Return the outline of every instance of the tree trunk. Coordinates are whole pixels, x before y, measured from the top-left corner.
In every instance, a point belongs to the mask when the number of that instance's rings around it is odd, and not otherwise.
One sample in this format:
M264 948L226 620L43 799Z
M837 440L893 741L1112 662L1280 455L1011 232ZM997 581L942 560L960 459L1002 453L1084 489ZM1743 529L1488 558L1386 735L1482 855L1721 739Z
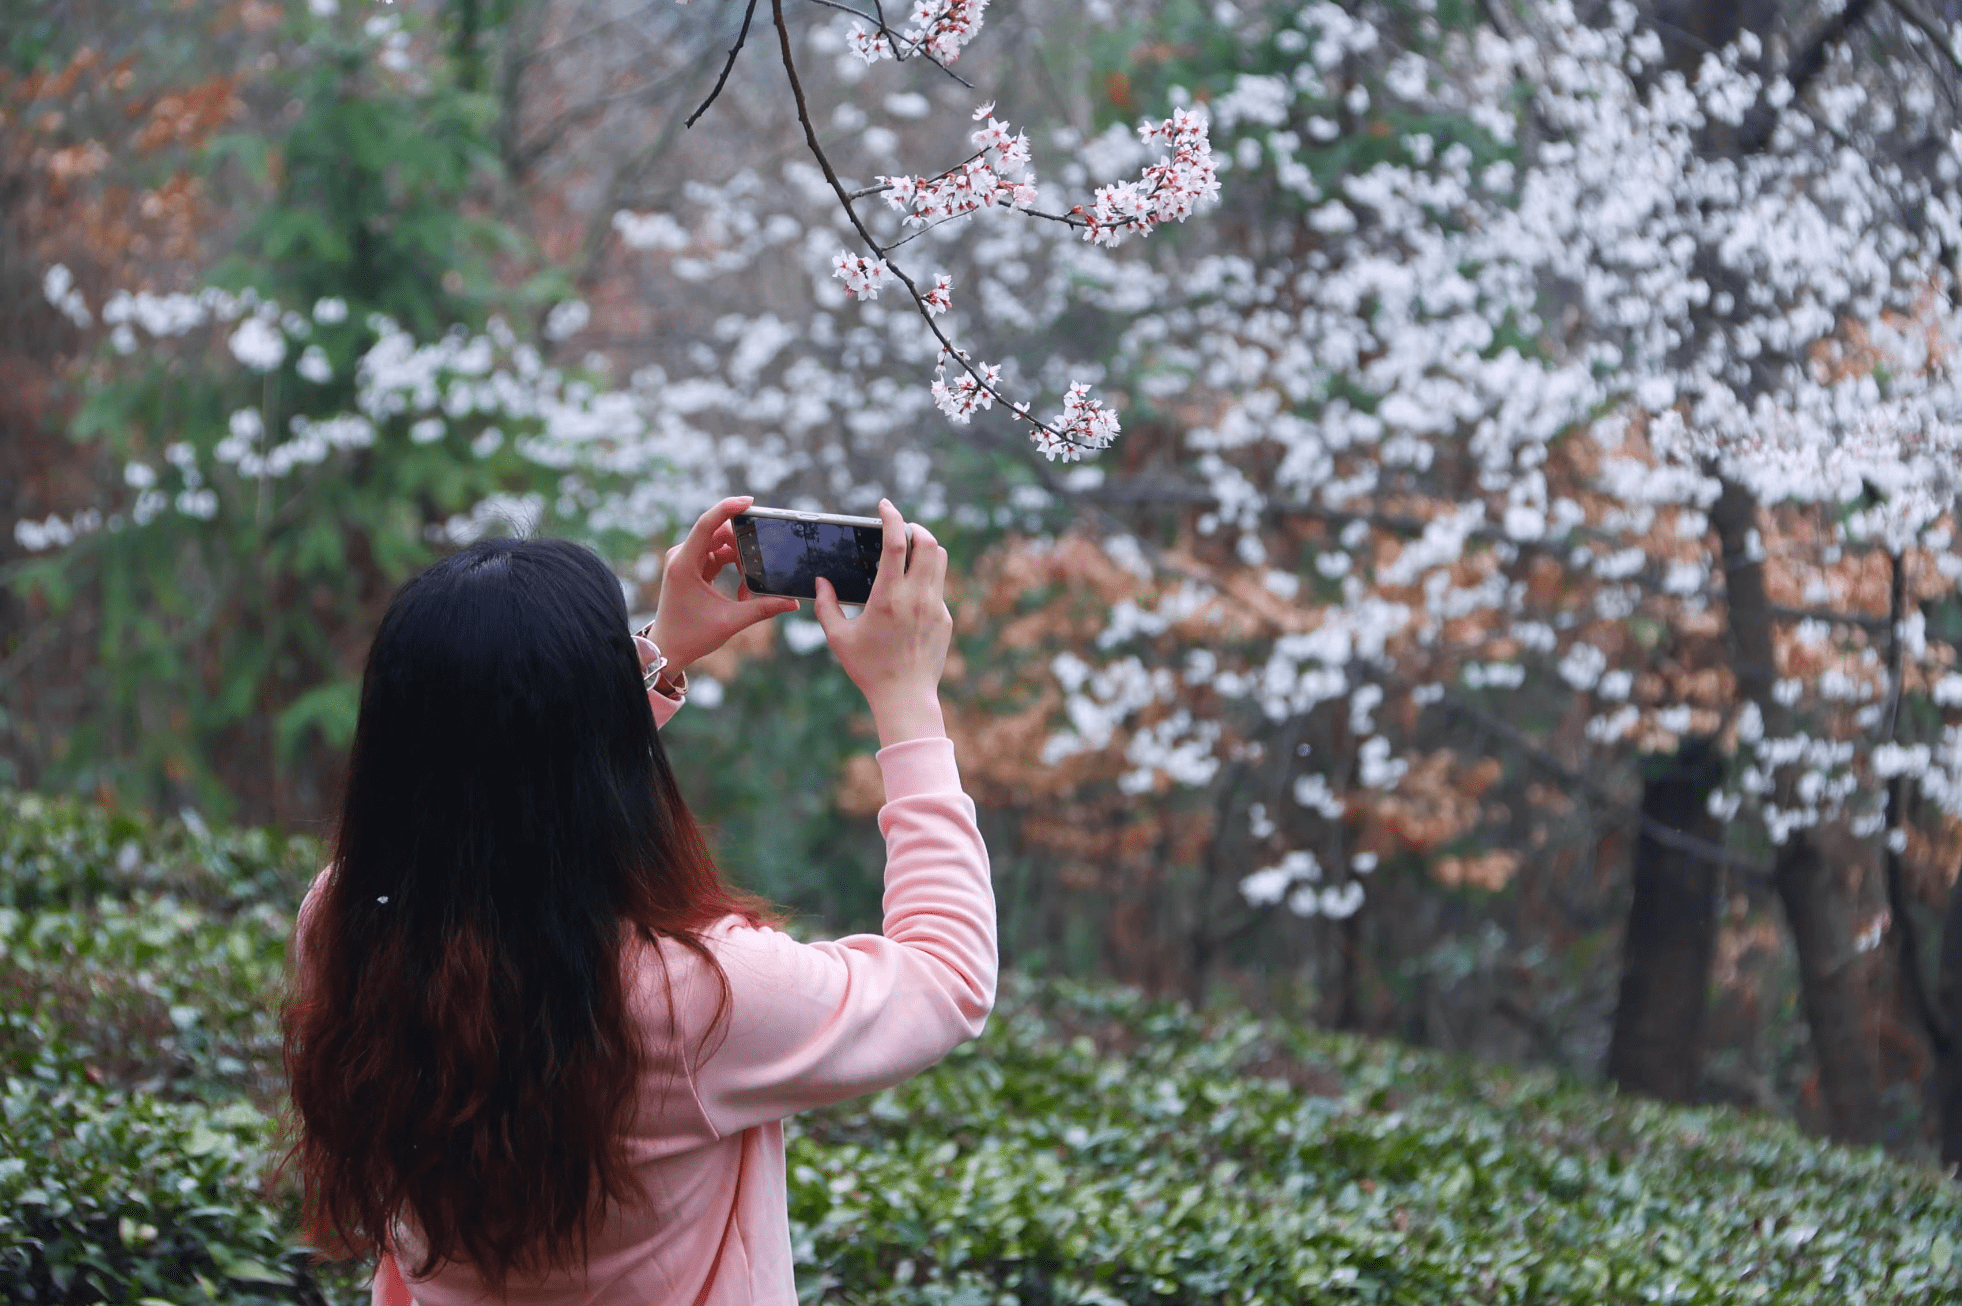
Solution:
M1863 1145L1876 1137L1881 1116L1877 1051L1867 1022L1858 953L1854 952L1853 905L1843 878L1823 861L1809 830L1798 829L1779 850L1775 871L1776 886L1797 954L1802 1006L1809 1028L1833 1138ZM1754 541L1758 505L1749 490L1726 479L1710 520L1720 537L1731 650L1739 692L1759 707L1766 738L1789 737L1794 729L1790 712L1771 695L1776 675L1771 614L1764 586L1762 548ZM1796 805L1786 781L1775 790L1780 805Z
M1940 1156L1944 1166L1962 1165L1962 877L1950 890L1941 945L1937 999L1949 1036L1938 1063L1937 1087L1940 1101Z
M1645 829L1635 846L1633 890L1623 941L1623 969L1606 1070L1622 1091L1668 1101L1687 1102L1696 1097L1701 1069L1708 982L1717 929L1717 866L1693 851L1663 845ZM1691 740L1646 779L1641 809L1644 818L1714 845L1722 841L1719 823L1708 811L1707 800L1721 777L1721 764L1707 740Z
M1859 953L1854 952L1851 904L1835 869L1826 864L1812 839L1796 833L1779 853L1774 879L1798 956L1801 1001L1814 1049L1832 1137L1845 1143L1866 1144L1876 1140L1880 1120L1877 1055L1867 1016Z

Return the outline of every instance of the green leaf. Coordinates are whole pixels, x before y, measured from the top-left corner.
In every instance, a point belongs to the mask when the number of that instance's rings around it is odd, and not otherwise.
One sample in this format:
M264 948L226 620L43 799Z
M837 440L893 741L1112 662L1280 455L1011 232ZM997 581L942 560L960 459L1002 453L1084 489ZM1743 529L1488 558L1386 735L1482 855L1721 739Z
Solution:
M291 1276L254 1260L242 1259L220 1262L220 1269L228 1279L245 1282L284 1284L291 1281Z
M322 685L304 693L279 714L275 724L276 746L282 757L290 758L294 754L303 735L309 729L318 730L326 743L333 748L343 748L351 741L358 716L360 686L358 680L344 679Z

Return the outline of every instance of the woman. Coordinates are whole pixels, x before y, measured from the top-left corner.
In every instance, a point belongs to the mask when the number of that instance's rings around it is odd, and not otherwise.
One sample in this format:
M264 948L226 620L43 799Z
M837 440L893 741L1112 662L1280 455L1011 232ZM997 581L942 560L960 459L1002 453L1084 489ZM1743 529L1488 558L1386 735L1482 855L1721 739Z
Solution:
M680 795L656 730L682 701L686 667L748 625L797 608L795 600L723 596L708 582L736 555L728 520L751 502L737 497L713 507L670 555L651 641L632 637L619 583L593 554L564 542L487 541L440 562L402 587L370 649L334 861L310 890L295 933L296 993L285 1014L286 1052L311 1229L354 1255L382 1254L375 1301L444 1306L483 1301L642 1306L795 1302L781 1118L903 1081L981 1031L994 997L997 947L987 857L943 727L936 690L952 630L943 595L947 554L923 527L908 528L888 502L880 574L861 616L847 620L827 583L815 606L831 647L872 708L887 799L878 821L887 843L884 933L805 945L772 928L762 904L724 885Z

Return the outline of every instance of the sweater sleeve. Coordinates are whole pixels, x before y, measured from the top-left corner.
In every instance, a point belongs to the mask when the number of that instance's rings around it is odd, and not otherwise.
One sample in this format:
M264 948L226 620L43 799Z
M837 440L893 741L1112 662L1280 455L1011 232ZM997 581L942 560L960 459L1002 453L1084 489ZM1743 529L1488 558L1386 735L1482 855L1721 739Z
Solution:
M806 945L770 928L731 927L713 940L730 988L725 1027L710 1036L694 1085L708 1121L720 1136L893 1085L934 1064L957 1044L980 1035L994 1000L998 965L994 900L987 857L971 801L961 790L951 741L931 737L892 745L877 754L887 794L878 822L887 844L883 932Z
M653 689L649 689L646 694L653 712L657 730L663 728L685 702L685 696L678 693L672 696L664 695Z

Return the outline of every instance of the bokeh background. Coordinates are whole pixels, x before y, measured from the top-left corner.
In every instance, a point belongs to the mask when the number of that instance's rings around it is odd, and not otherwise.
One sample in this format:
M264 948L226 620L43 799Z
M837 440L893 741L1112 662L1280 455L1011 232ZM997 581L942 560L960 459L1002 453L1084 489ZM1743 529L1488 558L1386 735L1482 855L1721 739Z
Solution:
M904 302L847 300L828 265L851 238L804 144L764 7L720 99L688 127L737 31L741 6L661 0L3 0L0 47L0 783L180 820L327 832L367 638L395 585L444 549L491 530L572 534L605 551L643 612L676 529L725 491L780 505L861 513L883 493L931 524L956 557L949 719L991 844L1008 964L1517 1064L1687 1102L1729 1104L1931 1162L1941 1153L1943 1060L1958 1028L1937 977L1962 828L1935 799L1901 794L1910 834L1862 823L1889 777L1863 760L1833 762L1847 798L1812 833L1863 1090L1828 1102L1775 846L1738 792L1738 707L1756 691L1724 612L1714 503L1663 488L1636 522L1584 428L1554 440L1536 509L1569 487L1574 576L1535 572L1533 548L1461 530L1456 587L1517 592L1401 668L1277 711L1248 690L1347 593L1350 558L1387 594L1396 550L1458 504L1508 496L1471 466L1480 417L1433 427L1361 507L1297 512L1276 413L1329 427L1379 409L1366 370L1394 342L1354 340L1345 362L1313 279L1371 262L1437 275L1417 230L1459 231L1471 210L1440 197L1427 229L1328 202L1381 165L1499 193L1580 131L1531 107L1559 60L1506 62L1491 44L1642 32L1637 85L1693 76L1728 46L1762 89L1817 55L1819 132L1887 174L1888 195L1952 194L1957 164L1956 2L1825 4L1801 0L1662 0L1645 6L1401 0L1368 5L997 0L953 76L920 60L867 66L847 50L850 15L792 5L791 32L825 147L852 182L957 164L980 104L1029 133L1043 184L1077 199L1148 160L1132 126L1195 104L1209 113L1223 190L1218 206L1114 251L1005 212L935 229L901 251L917 271L952 270L963 342L1046 408L1077 377L1115 398L1127 428L1115 450L1082 465L1045 463L1000 411L952 426L928 395L936 350ZM705 665L667 743L728 874L826 932L877 927L881 862L870 721L807 618L748 635ZM1888 633L1915 619L1903 743L1943 738L1939 679L1962 628L1941 511L1901 545L1843 529L1861 503L1753 504L1780 665L1824 739L1880 737L1858 710L1889 698ZM1628 324L1550 271L1486 352L1575 360ZM1816 340L1845 346L1848 375L1947 376L1939 347L1904 372L1871 337L1917 329L1890 305L1827 302ZM1626 969L1642 959L1671 973L1694 1011L1611 1057ZM1699 161L1813 150L1744 126L1689 133ZM1954 251L1903 298L1950 322ZM1603 666L1561 672L1579 634L1559 614L1602 625ZM1367 779L1379 726L1399 722L1395 782ZM1927 208L1865 215L1863 231L1954 224ZM1830 225L1794 237L1793 278L1815 276ZM1396 293L1387 277L1357 291L1349 321ZM1313 371L1312 399L1289 398L1288 369ZM1622 699L1651 715L1605 730Z

